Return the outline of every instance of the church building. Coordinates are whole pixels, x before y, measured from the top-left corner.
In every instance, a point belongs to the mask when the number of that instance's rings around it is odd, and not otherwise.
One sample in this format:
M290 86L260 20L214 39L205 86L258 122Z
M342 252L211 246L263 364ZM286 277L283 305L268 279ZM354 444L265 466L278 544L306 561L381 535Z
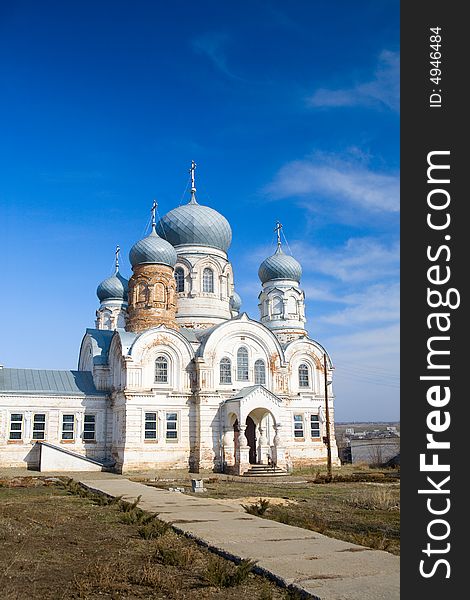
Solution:
M128 254L133 273L128 282L119 272L119 247L116 252L115 273L100 283L97 289L99 304L94 327L87 329L81 343L77 371L0 368L0 467L38 466L41 452L46 448L57 457L57 469L62 463L61 454L86 457L89 464L122 472L153 469L184 468L193 471L205 469L242 475L258 464L284 469L327 462L327 423L329 428L333 464L339 464L334 434L333 363L323 346L309 336L305 326L305 296L301 286L302 269L298 261L284 250L281 238L281 224L277 224L277 248L259 265L259 320L252 319L243 313L228 252L232 236L230 224L218 211L197 202L193 161L191 169L191 195L188 203L169 211L157 223L155 202L152 211L152 229L148 236L136 242Z

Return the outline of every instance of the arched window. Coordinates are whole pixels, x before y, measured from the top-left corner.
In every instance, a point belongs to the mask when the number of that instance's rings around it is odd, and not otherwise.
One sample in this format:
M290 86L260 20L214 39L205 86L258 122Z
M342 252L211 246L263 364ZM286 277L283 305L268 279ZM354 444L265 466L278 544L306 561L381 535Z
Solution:
M266 383L266 370L264 361L260 359L257 359L254 365L254 370L255 384L265 385Z
M220 362L220 384L232 384L231 369L231 362L229 358L223 357Z
M263 303L263 316L269 316L269 304L268 300L265 300Z
M298 370L299 378L299 387L309 388L309 370L307 365L303 363L299 366Z
M168 383L168 359L163 356L157 356L155 363L155 383Z
M203 292L207 292L212 293L214 292L214 275L212 269L208 268L205 268L203 272Z
M184 270L180 267L179 267L175 269L174 275L176 283L176 291L179 292L184 292Z
M145 282L141 282L138 286L138 291L137 302L139 302L148 303L149 299L149 289L146 283Z
M274 315L278 315L282 314L283 310L283 302L281 297L276 295L273 299L272 304L272 314Z
M242 381L247 381L249 377L248 376L248 350L244 347L239 347L237 354L237 380Z
M287 313L290 315L297 315L297 302L295 298L291 296L289 296L287 302Z

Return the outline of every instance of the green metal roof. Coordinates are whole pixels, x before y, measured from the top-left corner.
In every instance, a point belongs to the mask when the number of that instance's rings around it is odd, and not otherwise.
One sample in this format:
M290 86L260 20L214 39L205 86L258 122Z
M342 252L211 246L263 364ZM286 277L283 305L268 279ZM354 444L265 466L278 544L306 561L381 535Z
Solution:
M70 371L27 369L0 368L0 394L10 394L23 395L27 394L44 395L74 395L85 396L106 395L106 392L98 391L94 385L92 373L84 371Z

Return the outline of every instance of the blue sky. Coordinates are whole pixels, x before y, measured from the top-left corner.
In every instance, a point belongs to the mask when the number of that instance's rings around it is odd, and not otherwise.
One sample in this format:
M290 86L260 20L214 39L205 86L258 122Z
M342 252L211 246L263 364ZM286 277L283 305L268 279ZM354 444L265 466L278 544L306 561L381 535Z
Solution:
M175 1L25 2L20 0L0 7L0 180L2 271L0 362L9 367L76 368L79 345L85 328L93 326L97 284L112 272L115 244L123 249L123 274L131 275L126 253L144 235L153 198L158 199L160 215L185 201L190 159L197 161L198 200L222 212L233 226L233 243L228 255L234 264L236 286L248 315L257 319L258 264L275 249L274 221L281 220L290 249L303 266L309 334L327 347L335 363L336 420L393 420L398 418L399 314L399 1L261 1L257 2Z

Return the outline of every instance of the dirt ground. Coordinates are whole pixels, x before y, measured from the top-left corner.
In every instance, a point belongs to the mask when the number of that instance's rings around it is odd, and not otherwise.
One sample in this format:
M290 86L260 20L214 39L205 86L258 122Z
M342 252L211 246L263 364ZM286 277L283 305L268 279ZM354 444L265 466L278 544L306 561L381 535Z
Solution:
M55 482L37 478L0 481L0 594L1 600L98 599L104 600L171 599L235 600L244 597L261 600L284 600L296 596L251 573L241 583L237 583L235 565L198 546L193 542L168 530L154 539L144 539L138 524L123 523L124 514L118 505L102 506L87 498L82 498L60 487Z

